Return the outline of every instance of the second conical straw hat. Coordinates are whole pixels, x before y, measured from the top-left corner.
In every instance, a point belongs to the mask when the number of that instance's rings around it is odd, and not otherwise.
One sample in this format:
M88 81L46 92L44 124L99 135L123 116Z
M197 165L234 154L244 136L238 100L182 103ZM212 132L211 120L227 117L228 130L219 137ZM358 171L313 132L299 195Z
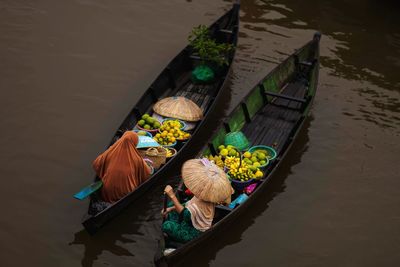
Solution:
M203 113L200 107L195 103L191 100L187 98L179 96L165 98L157 102L153 107L153 111L165 117L169 117L183 120L191 122L198 121L203 118Z
M192 159L185 162L182 168L182 178L186 187L198 198L205 201L215 203L219 203L231 198L230 197L233 191L229 180L226 175L224 171L214 164L207 159L203 158L204 159Z

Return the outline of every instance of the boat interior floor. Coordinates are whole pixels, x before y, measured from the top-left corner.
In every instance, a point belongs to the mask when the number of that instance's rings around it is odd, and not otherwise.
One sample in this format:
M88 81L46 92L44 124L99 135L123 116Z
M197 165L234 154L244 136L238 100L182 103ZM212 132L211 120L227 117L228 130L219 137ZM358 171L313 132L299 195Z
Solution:
M264 145L274 147L278 155L280 154L286 142L295 128L298 121L302 114L301 105L303 104L296 101L279 98L275 98L272 102L264 106L264 108L253 117L251 123L245 125L242 130L243 132L249 140L252 146L259 145ZM286 85L280 93L282 95L303 99L306 93L307 87L303 81L294 81Z
M203 111L204 114L210 105L213 99L220 84L219 80L214 81L213 83L207 84L194 84L191 80L191 72L189 71L183 75L177 80L176 84L176 88L172 90L167 90L162 98L170 96L182 96L187 98L191 100L199 106Z
M279 98L275 98L261 109L252 119L251 123L245 125L242 130L243 132L249 140L252 146L259 145L265 145L274 147L278 155L282 152L288 139L296 128L298 122L302 115L302 104L297 101ZM307 90L307 86L303 80L296 80L286 84L280 93L282 95L302 99L306 94ZM217 205L214 223L216 223L228 214L231 210L228 206ZM264 171L269 172L277 162L272 162ZM241 192L235 192L231 199L235 199Z
M252 119L251 123L245 125L245 126L242 130L253 146L254 145L260 145L275 146L278 154L279 155L291 133L295 128L298 121L302 115L301 105L298 101L276 98L263 107L261 111L256 114ZM295 80L285 85L285 86L280 93L286 96L298 98L304 98L307 91L307 86L303 80ZM216 208L213 224L215 224L232 211L230 208L219 204ZM169 248L178 248L184 245L183 243L175 242L168 239L167 246ZM233 199L240 193L235 193L232 199ZM273 167L272 163L266 171ZM182 200L186 200L181 192Z
M206 110L210 103L212 98L213 92L216 88L216 86L212 84L208 85L197 85L190 82L188 82L186 86L181 90L177 92L176 96L182 96L192 100L194 102L203 110L203 112Z

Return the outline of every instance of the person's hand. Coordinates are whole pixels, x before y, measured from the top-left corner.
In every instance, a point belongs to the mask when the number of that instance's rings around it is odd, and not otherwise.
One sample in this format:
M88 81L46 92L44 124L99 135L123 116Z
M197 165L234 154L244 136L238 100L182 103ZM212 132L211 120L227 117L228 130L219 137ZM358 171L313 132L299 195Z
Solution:
M174 195L173 188L169 185L167 185L164 190L165 195L166 193L171 199Z
M166 217L168 214L169 213L175 209L175 207L170 207L165 210L162 210L161 213L163 217L163 218L167 218Z

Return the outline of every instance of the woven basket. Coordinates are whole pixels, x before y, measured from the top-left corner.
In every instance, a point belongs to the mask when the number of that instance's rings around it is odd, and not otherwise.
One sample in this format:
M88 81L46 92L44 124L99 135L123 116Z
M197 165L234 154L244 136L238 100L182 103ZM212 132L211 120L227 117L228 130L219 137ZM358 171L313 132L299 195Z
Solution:
M139 152L143 158L147 158L154 162L153 166L156 170L157 169L163 164L165 164L166 160L166 156L167 152L164 147L156 147L152 148L148 148L147 150L139 150Z

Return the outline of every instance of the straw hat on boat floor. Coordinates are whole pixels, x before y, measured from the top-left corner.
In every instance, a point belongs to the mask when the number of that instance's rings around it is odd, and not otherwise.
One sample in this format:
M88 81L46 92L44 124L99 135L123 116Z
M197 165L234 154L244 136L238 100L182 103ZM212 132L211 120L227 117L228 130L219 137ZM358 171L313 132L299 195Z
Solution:
M228 178L225 172L213 163L204 157L203 159L192 159L185 162L182 168L182 176L185 186L198 198L204 201L215 203L220 203L222 202L229 203L231 195L234 191Z
M153 107L153 111L165 117L175 118L190 122L195 122L201 120L203 117L203 113L200 107L195 103L191 100L187 98L179 96L172 97L168 97L158 101Z

